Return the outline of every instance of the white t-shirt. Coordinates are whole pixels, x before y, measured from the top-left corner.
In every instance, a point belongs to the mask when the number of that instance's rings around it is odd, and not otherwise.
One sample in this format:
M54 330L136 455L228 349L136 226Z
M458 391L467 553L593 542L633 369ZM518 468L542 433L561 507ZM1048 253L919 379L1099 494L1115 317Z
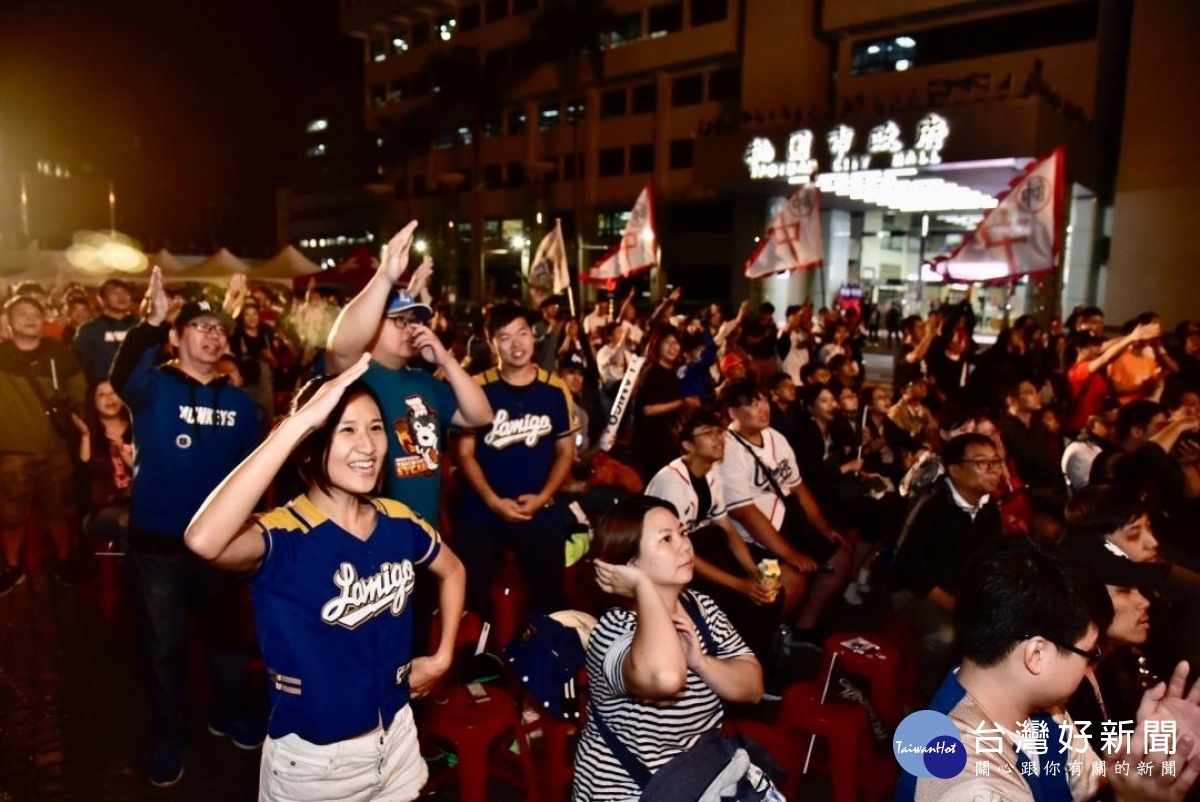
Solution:
M597 314L594 312L583 318L583 328L585 335L590 336L597 332L610 322L607 314Z
M786 493L802 481L794 451L781 433L769 427L762 432L762 446L757 446L727 430L724 458L716 469L728 511L753 503L759 508L777 530L782 526L786 511L785 504L774 491L770 482L746 446L749 445L764 467L768 469L781 489ZM731 520L738 534L748 543L755 543L754 537L731 515Z
M726 515L721 486L715 465L704 478L711 494L711 505L708 510L699 511L699 499L684 461L680 456L657 472L646 487L645 494L671 502L675 507L686 532L691 533L700 527L709 524Z
M810 348L812 339L806 331L792 332L785 331L780 333L779 339L787 338L790 344L790 348L782 362L782 371L787 373L798 387L803 384L800 376L801 369L811 360Z

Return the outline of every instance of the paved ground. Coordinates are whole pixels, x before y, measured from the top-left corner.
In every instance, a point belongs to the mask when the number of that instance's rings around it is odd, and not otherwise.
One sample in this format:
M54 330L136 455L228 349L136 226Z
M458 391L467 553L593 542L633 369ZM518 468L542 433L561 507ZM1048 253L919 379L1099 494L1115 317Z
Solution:
M201 670L193 671L196 704L191 717L191 735L183 781L171 789L154 789L147 784L143 773L144 732L148 714L138 663L132 612L123 597L125 584L121 562L112 558L97 558L89 577L76 588L66 588L44 572L32 572L30 579L0 600L0 802L83 800L88 802L249 801L256 798L258 752L242 752L223 739L212 738L203 727ZM869 620L878 620L880 600L875 599L865 608L834 607L830 623L837 628L864 628ZM868 381L890 382L891 354L867 353L866 370ZM829 798L824 780L812 777L804 786L805 799L819 800ZM798 678L817 671L814 655L798 657L793 670ZM502 802L520 798L515 791L495 783L488 798ZM457 799L452 783L433 797L440 800Z
M203 693L199 666L193 671L195 699L184 779L169 790L149 787L143 774L144 727L149 716L138 669L132 613L121 597L124 585L117 560L102 558L90 577L77 588L66 588L45 573L37 573L0 601L0 802L83 800L89 802L254 800L257 788L258 752L243 752L205 731L201 700ZM837 628L860 628L880 612L876 599L865 608L850 608L840 602L831 612L831 624ZM793 665L795 677L812 676L817 670L817 655L802 652ZM805 784L805 799L820 800L829 798L824 779L813 777ZM515 790L494 782L488 799L504 802L521 798ZM438 800L454 800L457 796L453 782L432 797Z

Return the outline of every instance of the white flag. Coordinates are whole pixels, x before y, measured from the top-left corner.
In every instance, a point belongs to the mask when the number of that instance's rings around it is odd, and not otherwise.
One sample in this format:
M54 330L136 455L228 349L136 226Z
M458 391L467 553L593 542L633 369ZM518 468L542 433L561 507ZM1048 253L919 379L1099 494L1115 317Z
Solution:
M604 451L609 451L615 443L622 419L633 395L633 390L645 362L645 357L638 355L631 355L628 360L627 368L619 387L605 427L598 442L599 448Z
M587 281L603 285L611 290L619 279L643 272L657 266L658 247L654 224L653 195L649 184L643 189L633 207L621 241L596 263L586 277Z
M559 220L554 227L541 241L532 260L530 270L530 284L532 288L549 291L555 294L561 293L569 289L570 283L565 246Z
M1062 196L1063 148L1058 148L1048 156L1032 164L1010 184L1009 189L998 197L998 205L986 214L976 229L950 256L938 261L937 269L949 279L963 281L985 281L1020 276L1054 269L1060 245L1059 234L1062 215Z
M758 278L777 273L794 270L806 270L816 268L823 264L823 250L820 226L820 212L818 192L814 187L803 187L790 197L768 227L758 247L747 262L745 268L745 275L750 278Z

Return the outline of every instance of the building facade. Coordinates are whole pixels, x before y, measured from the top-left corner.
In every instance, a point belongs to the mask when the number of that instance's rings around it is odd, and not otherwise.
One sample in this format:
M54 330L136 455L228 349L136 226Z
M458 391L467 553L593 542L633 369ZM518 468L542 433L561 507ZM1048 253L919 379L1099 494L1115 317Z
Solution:
M1139 62L1133 0L1033 0L1003 3L956 0L609 0L602 35L585 56L563 60L546 53L538 32L549 12L538 0L430 3L426 0L342 0L341 29L362 40L364 67L362 106L366 127L390 141L416 137L378 161L394 192L396 224L415 216L448 277L451 293L479 298L518 289L529 246L559 217L585 268L620 235L623 216L643 185L654 186L663 265L651 289L682 283L692 298L767 297L779 305L808 298L829 304L845 286L916 311L962 296L969 286L945 284L921 263L954 248L973 229L995 196L1030 162L1060 146L1066 149L1067 210L1058 277L992 290L974 289L986 323L1029 310L1049 317L1055 307L1104 302L1109 257L1120 252L1117 166L1126 106L1127 66L1133 41L1132 96L1154 69ZM805 131L812 179L821 189L827 266L821 273L745 281L741 269L777 205L800 179L749 155L758 142L781 154ZM861 192L866 183L899 153L903 175L886 175L889 192ZM936 155L916 147L932 125L938 132ZM850 144L835 152L831 134L848 132ZM1169 12L1146 12L1165 30ZM475 64L470 70L447 68L456 59ZM441 113L465 105L470 114Z

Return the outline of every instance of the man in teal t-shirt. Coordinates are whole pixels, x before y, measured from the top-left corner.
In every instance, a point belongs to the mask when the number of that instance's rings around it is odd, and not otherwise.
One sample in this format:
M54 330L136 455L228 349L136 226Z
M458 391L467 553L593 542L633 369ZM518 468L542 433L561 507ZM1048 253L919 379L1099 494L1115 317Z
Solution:
M365 352L371 352L372 362L364 378L379 398L389 429L388 463L385 467L387 496L404 504L439 528L440 466L448 425L471 428L489 425L494 415L482 389L461 367L426 324L433 315L430 306L415 299L433 271L428 258L416 269L406 291L396 286L406 270L416 222L412 221L392 238L374 278L340 313L331 331L326 356L329 373L337 374L351 365ZM437 366L446 378L444 382L416 366L421 358Z

